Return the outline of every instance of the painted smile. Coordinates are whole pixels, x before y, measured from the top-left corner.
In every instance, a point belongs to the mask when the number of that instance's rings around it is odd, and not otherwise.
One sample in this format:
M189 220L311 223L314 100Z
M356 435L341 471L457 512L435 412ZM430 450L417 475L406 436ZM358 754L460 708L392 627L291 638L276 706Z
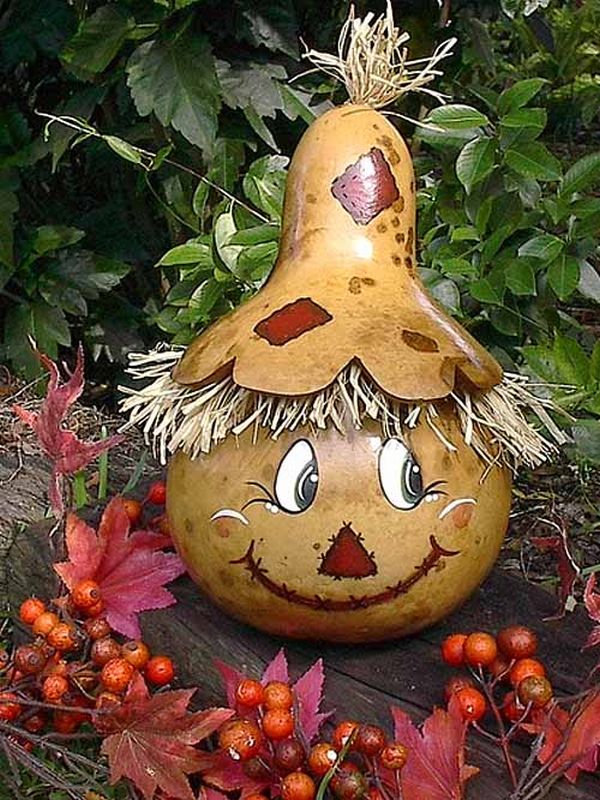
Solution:
M381 604L408 592L420 579L425 577L442 559L458 555L461 551L453 551L442 548L433 534L429 538L431 549L427 555L408 577L376 594L357 596L350 595L347 600L337 600L324 598L316 594L312 596L304 595L288 587L284 584L280 584L269 577L267 569L261 565L262 559L254 557L255 540L252 540L244 556L228 563L242 565L250 572L252 579L257 581L269 591L275 595L290 602L317 610L330 611L344 611L362 609Z

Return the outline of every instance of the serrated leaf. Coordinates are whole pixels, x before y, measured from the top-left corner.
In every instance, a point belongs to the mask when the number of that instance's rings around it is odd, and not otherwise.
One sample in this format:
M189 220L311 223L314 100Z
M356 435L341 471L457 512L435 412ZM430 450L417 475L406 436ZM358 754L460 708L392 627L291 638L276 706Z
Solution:
M497 107L499 115L502 116L527 104L540 90L547 80L540 78L533 78L520 81L502 92L499 97Z
M509 265L505 272L506 285L513 294L521 296L530 296L536 294L536 283L534 270L530 264L524 260L515 261Z
M550 234L541 234L530 239L518 248L518 252L519 256L536 258L549 262L557 258L565 246L563 241L557 237Z
M424 121L448 130L460 130L476 128L489 124L489 120L486 115L467 105L455 104L439 106L433 109Z
M559 191L562 196L565 196L589 187L600 180L600 152L594 152L583 157L573 164L565 174L560 187Z
M84 72L96 74L102 72L116 56L131 30L135 27L135 20L126 12L125 8L116 3L111 3L99 8L83 21L74 37L70 40L61 54L61 58L63 62Z
M488 138L480 138L466 144L461 151L456 162L456 175L465 188L467 194L471 192L474 186L490 174L494 167L495 142Z
M541 142L528 142L516 145L506 151L505 156L506 163L519 174L542 181L558 181L561 177L562 171L560 162Z
M208 155L212 152L217 126L217 114L220 105L219 88L209 41L205 36L188 31L169 39L146 42L140 45L131 56L127 65L128 85L138 113L144 117L154 112L163 126L170 125L193 144L198 146Z
M279 64L246 62L239 64L233 64L220 60L216 60L216 71L221 88L224 102L230 107L244 109L251 106L260 117L266 116L274 118L277 110L284 108L278 81L286 81L287 75L286 70Z
M251 6L243 11L243 15L249 24L249 31L244 37L256 46L263 46L272 51L280 51L294 59L298 59L298 32L295 8L292 0L280 0L276 4L268 0L254 0Z
M157 263L156 266L167 266L183 264L197 264L203 266L211 266L212 262L210 246L207 244L191 240L183 244L176 246L165 253Z
M580 274L579 263L575 257L563 253L551 263L548 269L548 280L550 285L556 294L561 300L565 300L570 297L577 287L580 279Z

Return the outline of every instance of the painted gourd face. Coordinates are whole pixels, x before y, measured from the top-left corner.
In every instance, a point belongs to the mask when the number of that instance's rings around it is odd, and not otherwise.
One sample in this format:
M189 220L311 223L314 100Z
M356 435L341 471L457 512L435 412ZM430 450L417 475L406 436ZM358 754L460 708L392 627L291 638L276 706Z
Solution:
M167 424L174 436L168 447L177 451L169 468L168 511L177 547L197 582L218 604L237 617L270 632L293 636L359 642L403 635L434 623L460 604L484 578L496 558L508 519L510 483L507 471L480 458L483 433L457 413L460 397L483 396L503 379L500 366L473 338L429 298L415 268L415 191L411 157L403 140L386 118L367 106L349 106L330 111L311 125L296 151L288 176L279 256L271 278L258 294L210 327L190 346L169 377L169 393L190 392L176 407L188 409L184 420ZM490 441L489 458L496 464L497 445Z
M316 434L303 430L282 435L276 442L263 434L255 443L248 431L237 441L232 437L209 454L193 461L179 452L169 470L169 510L178 548L196 581L220 606L238 618L275 634L350 642L377 640L406 634L436 622L465 600L484 578L496 557L505 532L509 509L510 483L507 471L494 467L481 482L486 466L466 444L451 413L443 419L443 432L458 448L451 454L424 421L404 438L385 438L375 423L342 436L333 430Z

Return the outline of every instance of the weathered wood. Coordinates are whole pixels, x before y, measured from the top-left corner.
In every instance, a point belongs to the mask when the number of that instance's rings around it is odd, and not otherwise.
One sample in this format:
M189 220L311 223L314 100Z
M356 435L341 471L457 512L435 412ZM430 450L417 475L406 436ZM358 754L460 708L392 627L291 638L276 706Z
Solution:
M579 681L595 663L594 654L579 652L590 628L585 613L575 612L562 622L543 622L555 609L555 600L543 590L498 569L461 610L443 624L405 640L370 646L345 646L291 641L265 635L231 619L212 605L187 578L179 580L173 588L179 602L169 609L143 615L144 637L155 652L167 652L176 660L181 685L199 685L198 701L203 704L223 703L222 684L212 661L217 658L256 676L281 646L285 646L293 673L298 675L320 656L324 659L326 670L326 704L337 709L338 720L343 716L378 723L390 730L389 706L394 703L407 710L415 720L421 720L429 713L433 704L443 702L443 686L451 672L440 660L438 646L447 632L472 629L496 630L515 621L532 625L540 637L540 654L546 664L558 694L574 692ZM33 591L48 595L49 573L48 524L31 527L18 535L9 555L11 573L10 592L13 607ZM471 783L468 794L469 800L501 800L508 792L506 774L499 751L478 735L470 736L469 762L481 767L481 774ZM547 797L553 800L589 800L600 797L600 780L586 776L574 787L562 781ZM527 750L520 748L517 761L524 759Z

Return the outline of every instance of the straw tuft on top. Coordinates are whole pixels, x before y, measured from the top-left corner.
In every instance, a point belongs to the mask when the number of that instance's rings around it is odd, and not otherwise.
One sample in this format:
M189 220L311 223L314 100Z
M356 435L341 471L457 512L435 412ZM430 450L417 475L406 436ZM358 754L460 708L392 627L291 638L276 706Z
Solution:
M376 109L385 107L409 92L427 93L443 104L445 96L429 87L430 83L444 73L437 67L439 62L451 55L456 39L452 38L441 43L430 57L408 61L408 49L406 45L411 35L395 26L391 4L388 0L386 12L376 19L371 11L362 19L355 16L354 7L351 7L348 18L340 31L338 42L337 55L309 49L304 55L319 70L342 82L345 86L351 101L356 104L364 104Z

